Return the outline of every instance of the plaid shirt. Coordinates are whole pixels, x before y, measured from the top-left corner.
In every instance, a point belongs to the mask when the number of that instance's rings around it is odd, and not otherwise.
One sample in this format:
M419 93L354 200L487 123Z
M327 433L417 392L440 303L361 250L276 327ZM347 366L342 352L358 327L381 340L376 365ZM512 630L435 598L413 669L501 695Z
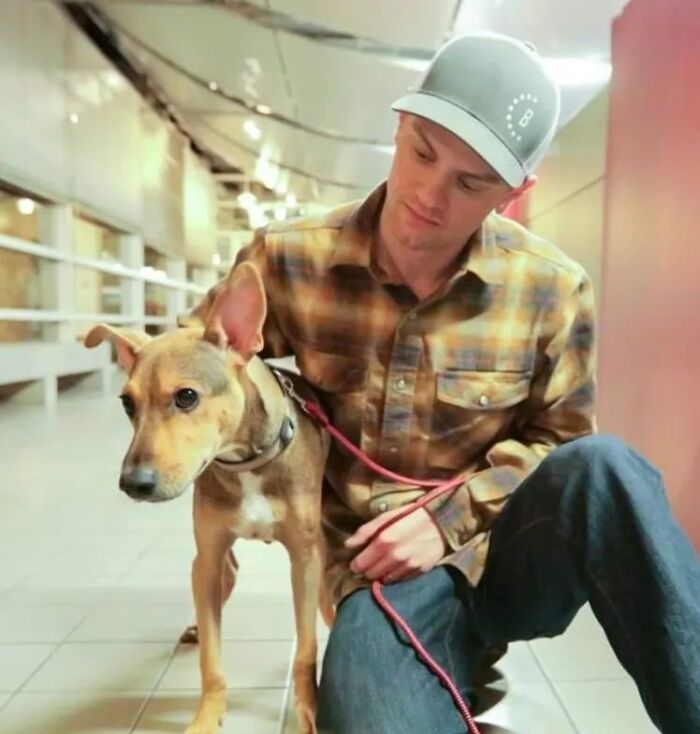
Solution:
M477 584L484 569L491 524L519 484L556 445L594 432L594 312L591 283L583 268L556 248L509 220L492 213L470 240L450 281L428 299L420 302L407 287L391 284L375 262L373 243L385 190L383 183L364 202L345 205L322 217L293 220L260 230L238 258L251 260L261 269L270 308L264 331L266 357L295 356L301 374L313 386L329 410L336 426L368 455L393 471L415 478L448 478L462 472L467 480L451 494L427 506L452 551L444 560L464 573L471 584ZM327 581L336 600L369 583L349 570L352 554L342 544L364 521L423 496L423 489L386 482L335 444L327 463L323 505L328 552Z

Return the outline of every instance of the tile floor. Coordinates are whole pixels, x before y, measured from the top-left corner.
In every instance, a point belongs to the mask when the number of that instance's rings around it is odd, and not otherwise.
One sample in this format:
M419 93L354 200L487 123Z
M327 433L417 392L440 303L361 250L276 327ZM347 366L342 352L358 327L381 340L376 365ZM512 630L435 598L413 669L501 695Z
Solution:
M48 418L41 409L0 407L0 734L173 734L184 730L196 706L199 683L196 648L176 645L177 637L192 617L188 576L193 553L189 494L171 503L155 506L133 503L117 490L119 463L131 432L115 399L61 397L58 415ZM502 678L489 687L495 704L479 717L483 734L644 734L656 731L645 715L634 686L614 658L590 610L584 609L564 637L514 645L499 667ZM291 734L297 729L289 712L289 666L294 636L286 558L281 547L250 543L236 546L242 574L231 604L224 613L225 661L229 676L231 710L221 734Z

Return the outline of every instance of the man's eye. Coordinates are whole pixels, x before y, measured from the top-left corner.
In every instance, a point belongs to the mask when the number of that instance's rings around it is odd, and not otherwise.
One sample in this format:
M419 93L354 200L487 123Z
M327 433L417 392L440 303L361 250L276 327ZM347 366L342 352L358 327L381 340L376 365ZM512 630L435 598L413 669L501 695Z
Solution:
M128 395L121 395L120 398L123 408L126 414L130 418L134 416L135 412L135 405L133 399Z
M199 394L194 390L187 387L176 392L174 396L174 402L176 407L183 412L187 412L192 410L199 404Z
M419 159L426 161L430 160L430 155L425 152L421 150L416 148L417 149L414 149L415 153Z

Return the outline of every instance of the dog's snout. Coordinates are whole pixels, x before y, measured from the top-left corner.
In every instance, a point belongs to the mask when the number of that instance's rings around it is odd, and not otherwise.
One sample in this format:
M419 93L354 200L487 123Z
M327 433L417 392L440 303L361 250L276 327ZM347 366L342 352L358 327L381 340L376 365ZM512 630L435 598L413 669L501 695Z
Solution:
M153 468L145 466L137 466L127 471L124 471L121 475L119 484L120 488L133 498L149 498L154 492L158 484L158 474Z

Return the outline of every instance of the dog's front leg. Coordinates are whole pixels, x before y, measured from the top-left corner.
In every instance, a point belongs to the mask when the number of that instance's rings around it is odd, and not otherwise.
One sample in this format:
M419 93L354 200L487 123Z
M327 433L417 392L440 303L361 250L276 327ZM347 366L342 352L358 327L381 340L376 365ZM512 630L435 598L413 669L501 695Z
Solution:
M290 557L297 637L297 645L293 668L293 676L295 695L295 706L299 723L299 727L301 734L317 734L315 721L317 704L316 698L317 686L316 676L317 660L317 645L316 622L321 589L323 568L323 541L318 529L311 530L301 528L287 545Z
M225 714L227 689L221 658L222 571L230 548L235 539L230 532L217 523L215 511L207 508L205 504L195 502L195 532L197 543L197 555L192 566L192 584L195 603L200 650L200 667L202 682L202 692L198 710L186 734L216 734Z

